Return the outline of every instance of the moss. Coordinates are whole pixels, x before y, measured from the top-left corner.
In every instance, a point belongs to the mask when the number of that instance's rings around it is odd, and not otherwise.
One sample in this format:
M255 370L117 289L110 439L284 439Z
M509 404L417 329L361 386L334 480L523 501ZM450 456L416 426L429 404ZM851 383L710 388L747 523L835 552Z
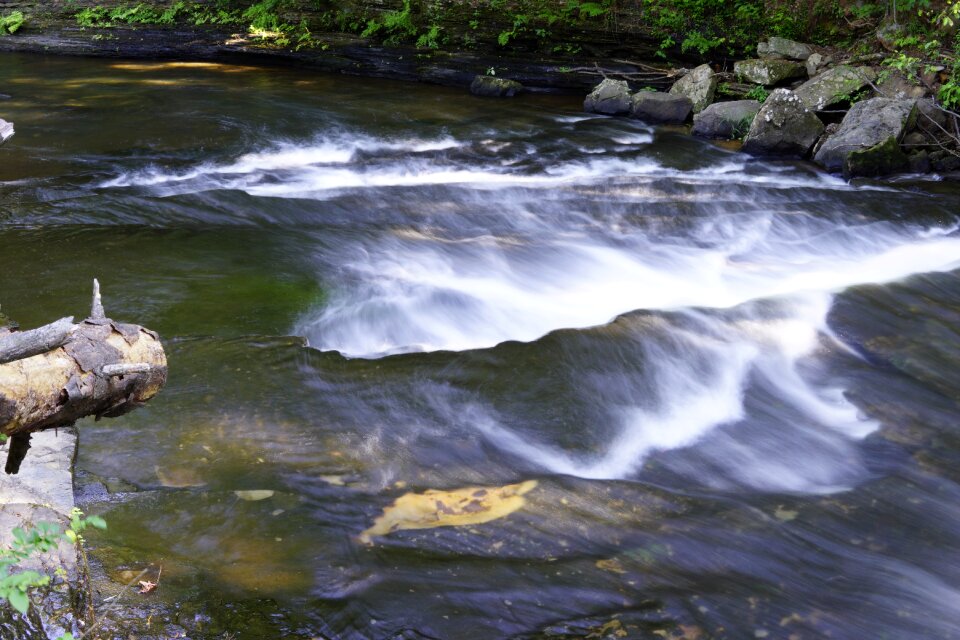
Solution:
M880 176L905 171L910 167L908 159L901 149L895 137L891 136L884 141L867 149L850 153L844 163L844 174L846 178Z

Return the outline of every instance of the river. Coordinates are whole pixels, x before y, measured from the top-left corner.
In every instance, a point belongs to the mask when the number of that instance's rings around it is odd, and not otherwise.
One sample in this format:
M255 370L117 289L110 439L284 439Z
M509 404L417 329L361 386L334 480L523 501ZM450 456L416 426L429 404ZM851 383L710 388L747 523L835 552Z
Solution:
M673 129L582 113L576 97L530 95L503 101L475 98L458 90L279 69L210 64L107 61L3 55L0 112L18 132L0 151L0 305L25 327L86 310L92 277L100 278L108 315L157 329L168 348L170 383L152 403L121 419L81 423L76 493L82 507L107 519L110 528L87 536L102 598L143 568L162 569L161 588L146 596L128 594L127 614L160 638L720 638L960 639L960 185L919 177L848 183L801 162L757 160ZM364 543L362 534L393 501L408 492L498 486L536 479L521 510L481 525L396 531Z

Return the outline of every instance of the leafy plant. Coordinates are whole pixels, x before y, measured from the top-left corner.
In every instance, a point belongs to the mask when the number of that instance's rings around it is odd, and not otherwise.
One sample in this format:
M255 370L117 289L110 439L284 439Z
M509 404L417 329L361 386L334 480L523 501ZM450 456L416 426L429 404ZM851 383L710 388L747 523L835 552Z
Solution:
M26 19L24 15L21 11L17 10L0 17L0 35L9 35L18 31L22 26Z
M756 85L743 96L747 99L751 99L756 100L762 103L769 97L769 92L763 85Z
M42 521L27 530L18 527L12 530L13 541L8 549L0 549L0 601L7 601L14 609L22 614L26 614L32 602L31 595L37 590L50 585L51 577L32 570L17 570L16 567L39 557L56 549L62 541L66 540L75 544L82 541L82 532L89 527L103 529L107 527L105 522L100 516L91 516L85 517L79 509L74 508L71 513L69 527L62 532L59 525ZM66 633L58 640L73 640L72 634Z

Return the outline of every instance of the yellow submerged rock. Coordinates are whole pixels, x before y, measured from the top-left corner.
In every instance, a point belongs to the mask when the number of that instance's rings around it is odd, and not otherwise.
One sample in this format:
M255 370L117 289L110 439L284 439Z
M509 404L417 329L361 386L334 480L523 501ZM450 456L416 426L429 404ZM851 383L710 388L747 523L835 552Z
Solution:
M363 544L372 544L372 537L386 535L397 530L412 529L424 529L445 526L459 526L480 524L504 517L522 508L526 502L523 496L537 486L537 480L529 480L520 483L498 487L469 487L450 491L428 490L423 493L408 493L395 500L374 523L371 527L360 534L359 539Z

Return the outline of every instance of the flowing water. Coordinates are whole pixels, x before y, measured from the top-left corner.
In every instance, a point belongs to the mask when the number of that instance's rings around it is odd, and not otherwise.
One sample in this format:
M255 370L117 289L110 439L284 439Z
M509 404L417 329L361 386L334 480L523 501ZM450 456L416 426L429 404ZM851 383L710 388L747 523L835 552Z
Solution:
M129 598L128 613L158 637L235 638L959 638L960 623L960 186L936 179L848 183L803 163L758 160L672 130L580 113L576 98L536 96L494 102L449 89L237 66L68 60L5 56L0 67L0 115L15 122L18 135L0 150L0 304L25 327L85 311L92 277L102 281L108 314L159 330L171 363L169 386L148 406L119 420L82 423L77 486L79 502L111 524L89 540L104 597L142 569L163 570L158 592ZM393 532L364 544L360 535L394 500L407 492L505 484L537 479L521 510L486 524Z

